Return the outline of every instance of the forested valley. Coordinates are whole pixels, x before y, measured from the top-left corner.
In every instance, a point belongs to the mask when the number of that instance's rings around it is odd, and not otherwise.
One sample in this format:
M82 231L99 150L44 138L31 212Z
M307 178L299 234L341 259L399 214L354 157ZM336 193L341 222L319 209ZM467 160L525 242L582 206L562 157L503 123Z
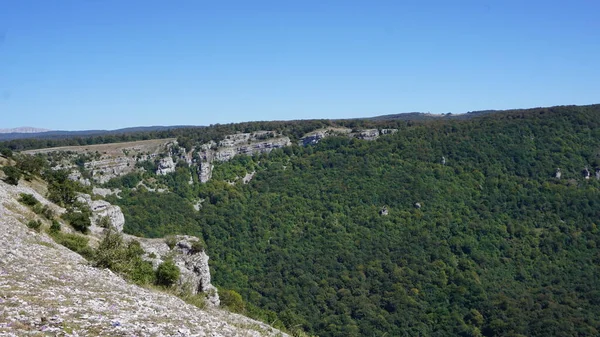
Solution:
M211 265L214 285L240 294L245 304L239 310L270 323L324 337L337 336L592 336L600 334L600 229L600 181L595 172L600 168L600 105L529 109L492 113L467 119L363 121L353 120L336 122L347 127L395 127L399 131L370 141L338 136L325 138L314 145L296 145L301 133L332 124L328 121L266 122L182 130L178 142L188 150L233 130L275 129L294 138L294 145L256 156L236 156L232 161L215 164L213 178L205 184L197 183L197 167L182 163L173 174L157 177L150 169L113 180L106 185L123 189L119 197L108 197L109 202L120 205L126 217L125 231L136 235L154 237L175 234L197 235L204 240ZM133 187L141 180L153 180L168 187L166 194ZM250 172L256 172L249 184L242 183L239 178ZM28 146L13 140L14 151ZM200 199L199 212L192 206Z

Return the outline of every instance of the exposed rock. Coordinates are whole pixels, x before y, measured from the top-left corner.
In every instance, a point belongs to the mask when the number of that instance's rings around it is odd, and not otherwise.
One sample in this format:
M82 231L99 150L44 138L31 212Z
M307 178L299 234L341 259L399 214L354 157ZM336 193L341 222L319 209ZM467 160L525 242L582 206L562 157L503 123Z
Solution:
M165 175L169 173L175 172L175 168L176 166L173 160L170 156L167 156L167 157L160 159L157 169L156 174L159 175Z
M356 138L366 140L377 140L375 139L379 138L380 134L378 129L366 129L368 130L363 130L359 132L355 135Z
M205 183L212 177L213 161L217 161L221 162L228 161L237 155L253 155L259 153L267 153L275 149L291 145L291 141L288 137L282 136L273 131L258 131L253 133L241 133L226 136L224 140L220 141L218 144L212 141L201 146L199 153L200 158L199 167L199 178L200 182Z
M381 135L383 135L394 134L398 132L398 129L382 129L381 131Z
M384 206L379 212L379 214L383 216L387 216L389 213L389 212L386 206Z
M329 128L325 129L317 130L308 133L303 136L298 144L304 146L318 143L322 139L331 136L347 136L365 140L375 140L382 135L387 135L396 133L399 130L395 129L384 129L380 130L376 129L369 129L361 130L354 132L348 128Z
M124 226L125 220L124 216L120 207L112 204L104 200L92 200L91 196L87 194L78 194L77 200L86 204L91 208L92 214L91 220L93 224L97 226L100 222L102 218L106 217L110 220L110 224L113 228L119 232L122 232Z
M83 167L91 176L91 182L102 184L107 182L111 179L134 171L137 162L149 160L153 161L161 154L167 153L172 154L172 149L177 143L175 139L155 139L151 140L108 144L100 144L85 146L73 146L54 148L40 149L25 151L22 153L29 154L51 154L55 152L60 152L70 154L66 157L60 156L61 160L52 169L67 169L71 171L71 179L80 181L85 184L87 182L80 180L79 167L73 165L72 161L81 155L86 155L91 156L95 159L86 162ZM185 158L186 162L191 162L191 153L186 153L184 148L179 148L176 155Z
M582 172L582 173L584 177L584 179L589 180L590 178L591 173L590 172L588 168L586 166L583 171Z
M189 236L176 236L174 240L175 243L172 249L167 245L164 239L146 240L140 240L140 244L146 252L145 259L152 262L155 269L168 258L172 257L174 262L179 268L181 272L180 278L178 282L178 286L195 294L202 292L206 294L209 305L218 306L220 302L217 290L211 283L211 277L208 262L209 258L204 249L196 248L196 244L200 239Z
M214 167L210 162L201 162L200 165L199 176L199 180L201 183L205 183L209 181L211 179L212 175L212 171Z
M242 179L243 183L246 184L250 182L256 173L256 170L245 175Z
M560 179L562 174L560 168L557 168L555 172L555 177L556 179Z
M415 202L414 205L415 208L419 209L423 206L418 202Z
M446 159L443 155L441 161L442 166L443 165L447 164L446 163Z
M85 186L90 186L91 184L90 180L86 178L84 178L79 170L74 169L69 173L68 178L69 179L73 181L76 181L80 183Z
M118 197L121 190L119 189L115 189L103 188L93 187L92 192L94 194L104 197L111 195L115 195Z

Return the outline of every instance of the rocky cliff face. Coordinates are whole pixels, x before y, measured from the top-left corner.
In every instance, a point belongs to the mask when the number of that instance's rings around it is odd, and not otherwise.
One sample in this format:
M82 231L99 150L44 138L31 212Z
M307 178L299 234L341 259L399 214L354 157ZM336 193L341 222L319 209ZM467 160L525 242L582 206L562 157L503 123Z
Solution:
M396 133L399 130L395 129L369 129L353 132L353 130L349 128L327 128L313 131L306 134L300 139L299 144L304 146L316 144L324 138L332 136L346 136L366 140L375 140L382 135L387 135Z
M267 153L275 149L291 145L291 140L287 137L279 135L273 131L260 131L252 133L244 133L229 135L223 140L218 143L212 142L203 145L200 148L199 178L200 182L205 183L212 177L213 161L228 161L237 155L253 155L259 153Z
M219 306L220 302L217 290L211 283L211 277L208 262L209 258L203 249L194 247L199 239L189 236L177 236L171 238L173 246L169 247L168 243L163 239L151 239L140 240L140 244L146 252L145 259L152 262L154 269L167 259L171 257L181 272L177 286L194 294L201 293L205 293L207 297L207 303L212 306Z
M156 172L157 175L166 175L169 173L175 172L176 165L175 164L173 160L170 156L160 159Z
M91 219L92 224L99 227L101 222L104 218L108 219L109 223L107 224L119 232L122 232L125 222L124 214L119 206L113 205L108 202L104 200L92 200L91 196L87 194L79 194L77 200L88 205L92 211L92 215Z
M59 148L53 148L25 151L26 154L38 154L67 153L67 156L61 156L61 160L55 165L55 169L67 169L71 171L71 179L81 182L86 185L93 183L101 184L107 182L111 179L131 172L135 169L136 163L148 160L152 161L156 159L162 154L172 155L171 149L177 144L176 139L156 139L152 140L109 144L101 144L85 146L74 146ZM89 172L89 178L83 177L79 171L79 167L73 163L80 156L86 156L88 157L83 166L84 170Z
M0 181L0 336L46 335L59 336L254 336L288 336L262 323L212 307L201 309L187 304L178 298L170 295L130 284L108 270L102 270L90 267L85 259L62 246L56 244L47 235L28 229L24 223L36 216L30 210L15 200L20 193L34 194L44 205L49 202L31 188L23 185L13 186ZM198 254L198 259L204 261L208 258ZM183 253L187 247L180 247ZM198 261L197 265L206 264Z

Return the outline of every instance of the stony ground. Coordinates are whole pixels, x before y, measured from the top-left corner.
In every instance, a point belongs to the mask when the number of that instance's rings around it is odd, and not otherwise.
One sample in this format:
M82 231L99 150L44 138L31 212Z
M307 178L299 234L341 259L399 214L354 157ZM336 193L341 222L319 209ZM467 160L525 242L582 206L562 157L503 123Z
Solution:
M218 309L201 309L187 304L176 297L154 290L138 287L130 284L108 270L100 270L89 266L86 260L77 254L53 242L51 238L27 228L25 223L35 215L15 200L19 193L32 193L45 204L45 199L26 185L11 186L0 181L0 336L219 336L288 336L262 323Z

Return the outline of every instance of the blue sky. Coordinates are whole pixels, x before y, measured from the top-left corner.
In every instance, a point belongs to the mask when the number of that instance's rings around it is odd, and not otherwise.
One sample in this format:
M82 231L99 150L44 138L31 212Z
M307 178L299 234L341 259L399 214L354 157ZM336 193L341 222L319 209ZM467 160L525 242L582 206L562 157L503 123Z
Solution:
M543 1L526 0L317 1L89 0L0 0L0 128L30 126L61 130L106 129L146 125L204 125L255 120L278 120L320 118L347 118L416 111L437 113L559 105L600 103L600 2L595 0Z

